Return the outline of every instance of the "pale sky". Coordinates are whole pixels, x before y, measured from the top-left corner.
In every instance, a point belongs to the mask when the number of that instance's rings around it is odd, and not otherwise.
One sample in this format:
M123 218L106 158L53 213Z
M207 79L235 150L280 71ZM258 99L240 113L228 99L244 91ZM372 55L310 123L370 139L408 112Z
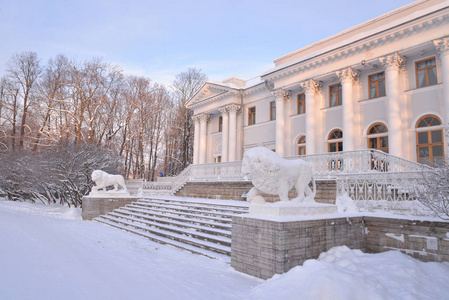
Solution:
M104 61L114 63L122 67L127 74L144 75L159 83L170 84L177 74L191 67L199 68L213 81L219 81L234 76L249 79L257 76L274 66L273 60L279 57L392 10L412 2L408 0L378 0L374 1L358 0L317 0L313 1L297 0L258 0L226 0L205 1L171 0L156 1L148 0L0 0L0 77L4 74L6 63L15 52L35 51L44 64L52 57L61 54L81 61L95 57L102 57Z

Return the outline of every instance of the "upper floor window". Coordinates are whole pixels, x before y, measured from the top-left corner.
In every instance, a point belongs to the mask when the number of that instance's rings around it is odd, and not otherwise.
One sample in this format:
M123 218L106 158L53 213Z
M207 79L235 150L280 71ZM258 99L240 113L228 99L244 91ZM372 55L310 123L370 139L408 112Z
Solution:
M374 123L368 130L368 148L373 149L375 149L383 151L387 153L389 152L388 143L388 130L386 126L382 123Z
M298 155L306 155L306 137L304 136L300 138L299 137L298 144Z
M436 166L444 163L444 152L443 133L443 129L436 127L441 125L441 121L438 117L431 115L427 115L418 120L416 127L417 153L418 162L432 166Z
M305 94L303 93L297 95L297 114L302 114L306 112L305 109Z
M385 72L381 72L376 74L370 75L368 76L369 82L370 93L369 97L370 99L375 98L382 97L386 95L385 82Z
M218 131L221 132L222 132L223 118L222 116L219 116L218 123Z
M422 60L415 63L416 65L416 74L417 88L425 87L427 86L436 85L437 83L436 62L435 57L427 59L423 60Z
M256 112L256 108L255 106L253 107L248 108L248 125L254 125L255 123Z
M335 129L329 134L328 141L328 151L331 152L338 152L343 151L343 134L341 130L339 129Z
M271 101L270 104L270 120L276 120L276 103L275 101Z
M329 107L332 107L342 105L342 87L341 83L339 83L329 86Z

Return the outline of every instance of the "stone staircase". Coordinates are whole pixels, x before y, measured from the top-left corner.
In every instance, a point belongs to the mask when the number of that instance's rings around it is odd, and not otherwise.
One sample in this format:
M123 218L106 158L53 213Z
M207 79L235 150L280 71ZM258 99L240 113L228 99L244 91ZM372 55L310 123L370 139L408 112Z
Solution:
M185 250L212 258L218 258L229 262L231 253L231 231L232 217L236 215L248 213L248 202L225 200L217 200L184 198L172 196L154 196L144 198L96 218L94 220L147 238L158 243L167 244Z

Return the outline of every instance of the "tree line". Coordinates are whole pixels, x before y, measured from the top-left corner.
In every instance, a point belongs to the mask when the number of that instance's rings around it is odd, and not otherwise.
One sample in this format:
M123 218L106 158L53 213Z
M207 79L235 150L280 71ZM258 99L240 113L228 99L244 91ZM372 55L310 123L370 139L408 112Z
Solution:
M44 64L33 51L14 54L8 62L5 74L0 80L0 151L2 159L10 162L19 158L33 157L42 161L46 155L51 157L53 153L66 152L66 158L73 157L80 153L95 152L98 157L104 156L113 157L121 163L115 169L125 177L152 180L161 172L167 176L176 175L191 163L193 155L193 123L191 119L192 112L185 107L186 102L198 91L207 78L200 70L193 68L178 74L170 87L154 82L150 78L143 76L127 76L119 66L106 62L99 58L82 61L70 59L63 55L58 55ZM1 176L10 179L15 177L3 169ZM108 168L104 163L93 163L92 168L96 165Z

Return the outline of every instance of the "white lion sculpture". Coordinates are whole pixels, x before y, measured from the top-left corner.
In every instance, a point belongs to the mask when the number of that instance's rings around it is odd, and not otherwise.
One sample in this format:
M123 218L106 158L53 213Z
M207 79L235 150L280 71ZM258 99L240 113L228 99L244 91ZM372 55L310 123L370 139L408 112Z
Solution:
M123 176L119 175L115 175L109 174L101 170L96 170L92 172L92 181L94 181L96 185L92 188L92 192L96 192L99 190L103 190L103 192L106 192L106 187L110 186L114 186L114 190L112 191L118 191L119 184L126 193L127 190Z
M294 186L299 196L291 201L302 202L314 202L314 198L316 194L316 185L313 174L312 167L309 163L301 159L291 160L287 160L282 158L276 153L265 147L256 147L246 151L244 154L241 171L242 175L249 175L254 186L247 195L247 200L256 203L264 203L265 199L260 195L263 193L274 195L279 195L280 201L289 201L288 193ZM309 185L312 181L312 185L313 193Z

